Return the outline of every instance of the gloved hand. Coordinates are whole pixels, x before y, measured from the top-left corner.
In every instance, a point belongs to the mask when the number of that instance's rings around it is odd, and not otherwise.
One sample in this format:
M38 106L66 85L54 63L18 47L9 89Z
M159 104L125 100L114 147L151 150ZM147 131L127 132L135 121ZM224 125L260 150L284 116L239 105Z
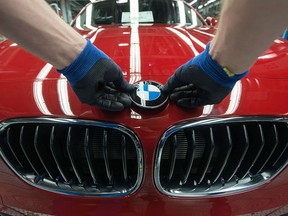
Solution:
M78 57L67 67L62 70L56 70L63 74L68 80L73 90L81 102L107 110L112 111L120 111L131 105L131 101L127 93L134 90L134 86L128 83L124 78L120 67L112 61L109 57L96 47L87 39L87 43L84 49Z
M248 71L240 75L235 75L230 72L226 69L223 69L217 62L213 60L209 54L210 43L208 43L205 50L200 54L183 65L179 67L173 75L169 79L162 89L163 93L171 93L170 99L178 105L185 108L190 108L207 105L208 104L215 104L219 103L230 93L234 86L236 82L246 75Z

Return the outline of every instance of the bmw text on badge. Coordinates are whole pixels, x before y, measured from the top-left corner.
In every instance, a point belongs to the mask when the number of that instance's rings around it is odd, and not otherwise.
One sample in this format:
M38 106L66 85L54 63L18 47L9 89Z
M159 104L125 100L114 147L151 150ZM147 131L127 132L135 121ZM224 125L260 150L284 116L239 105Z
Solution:
M167 102L168 98L168 96L163 94L160 89L162 85L161 84L154 81L141 81L134 84L136 88L130 96L132 101L136 106L147 109L153 109L158 108L162 106Z

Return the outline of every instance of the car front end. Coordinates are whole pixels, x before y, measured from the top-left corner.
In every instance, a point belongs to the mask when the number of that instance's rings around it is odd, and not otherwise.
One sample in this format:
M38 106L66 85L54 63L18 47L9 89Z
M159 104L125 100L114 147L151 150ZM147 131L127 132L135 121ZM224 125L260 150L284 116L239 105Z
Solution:
M0 44L0 96L1 100L0 109L0 215L138 215L253 215L280 215L288 212L287 204L288 182L287 158L288 152L288 79L287 66L288 41L281 39L276 39L269 49L259 58L246 77L237 82L231 93L219 104L189 109L184 109L169 101L153 109L147 109L134 105L119 112L109 112L82 103L78 100L65 77L56 72L55 68L30 54L8 39ZM214 36L215 28L207 24L196 11L183 1L171 1L171 12L165 21L157 19L154 10L159 2L152 7L147 1L132 1L94 1L87 5L72 23L73 27L115 61L120 67L126 80L133 84L143 81L156 82L163 85L179 66L203 51L206 45Z

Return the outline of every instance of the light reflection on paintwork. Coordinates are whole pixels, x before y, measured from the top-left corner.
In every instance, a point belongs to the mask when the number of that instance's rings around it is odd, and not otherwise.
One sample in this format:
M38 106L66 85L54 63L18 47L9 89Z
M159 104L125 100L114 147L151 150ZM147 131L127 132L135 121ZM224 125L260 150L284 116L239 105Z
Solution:
M194 54L194 56L197 56L199 53L195 48L193 44L189 38L184 34L178 31L173 28L169 27L166 27L166 29L172 32L178 36L180 38L190 47Z
M184 32L188 35L191 40L200 46L205 49L206 46L207 45L195 37L183 28L179 28L175 27L175 29L179 29L177 30L182 31Z
M212 110L213 112L214 105L207 105L203 107L203 109L201 117L205 116L209 116L207 115L211 114Z
M74 116L74 114L71 109L69 98L68 89L68 82L66 78L61 74L61 75L57 82L57 89L59 100L60 105L61 109L65 115L72 116Z
M230 94L230 101L227 111L226 110L225 114L228 115L232 114L236 112L239 106L241 98L242 90L242 81L238 81L235 85L233 89Z
M130 78L129 83L131 83L132 84L141 80L141 56L140 49L139 30L138 32L139 25L138 21L139 13L139 5L138 1L130 1L130 13L131 11L130 17L130 21L131 25L130 26L131 30L130 39Z
M204 31L202 31L198 29L193 29L193 31L200 33L204 35L206 35L211 37L215 37L215 34L211 34ZM188 27L187 26L187 28L188 28Z
M45 79L47 77L53 66L52 65L47 63L40 71L37 76L33 84L33 93L35 102L40 112L44 115L51 115L51 113L46 105L45 100L43 96L43 79Z

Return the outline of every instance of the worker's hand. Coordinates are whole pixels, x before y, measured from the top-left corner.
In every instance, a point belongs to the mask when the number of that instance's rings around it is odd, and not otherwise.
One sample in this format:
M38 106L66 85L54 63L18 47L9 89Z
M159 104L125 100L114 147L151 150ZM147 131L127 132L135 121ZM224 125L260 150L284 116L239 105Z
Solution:
M212 104L216 104L221 102L231 91L236 82L246 75L249 72L246 72L240 75L235 75L224 70L218 63L213 60L209 54L209 50L210 42L204 51L196 57L192 59L177 69L175 73L169 79L162 89L163 93L171 94L170 99L178 105L185 108L190 108Z
M119 66L112 61L109 57L96 47L87 39L87 45L77 59L72 62L69 66L62 70L57 70L61 73L68 79L72 88L79 99L83 103L98 107L105 110L114 111L120 111L131 105L131 101L129 97L126 93L133 91L134 87L125 80Z

